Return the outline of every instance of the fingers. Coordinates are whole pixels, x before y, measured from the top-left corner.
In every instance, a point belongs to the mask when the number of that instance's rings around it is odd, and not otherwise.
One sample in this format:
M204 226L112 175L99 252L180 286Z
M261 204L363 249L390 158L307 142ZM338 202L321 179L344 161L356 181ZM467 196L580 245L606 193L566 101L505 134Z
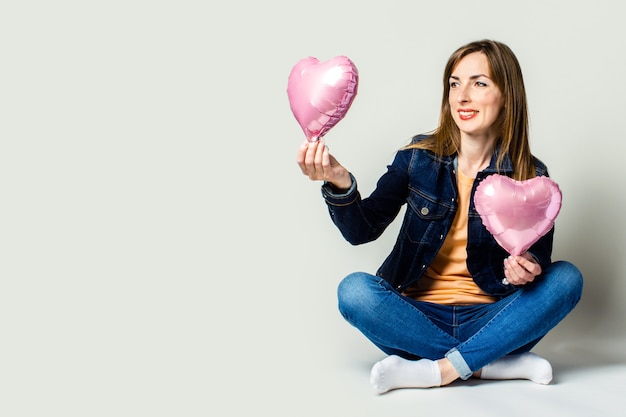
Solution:
M523 279L526 271L523 270L520 265L516 263L512 257L507 257L504 261L504 274L506 279L509 284L514 285L523 285L527 283Z
M320 155L318 159L319 164L316 165L321 169L323 179L329 179L332 173L331 170L331 160L329 148L324 142L318 146L318 150L317 151Z
M308 142L304 141L299 148L297 154L296 161L301 170L303 174L308 175L306 171L306 163L305 165L306 156L308 148Z
M542 271L540 266L530 254L527 252L520 256L516 257L517 262L527 271L534 276L540 275Z
M316 142L316 146L314 160L314 166L317 174L323 176L324 170L323 164L324 152L326 148L324 143L321 139Z
M312 142L304 141L299 148L296 159L296 161L300 168L303 174L311 177L315 173L314 166L314 159L317 142Z
M296 160L303 174L308 176L312 180L325 180L327 172L330 168L330 157L328 149L323 140L320 139L312 142L305 141L299 148Z
M529 254L528 257L524 256L510 256L504 260L504 272L506 280L513 285L524 285L530 282L534 281L535 277L541 273L541 268Z
M319 142L311 142L307 143L307 147L304 164L305 168L305 174L309 176L310 179L315 179L315 155L318 143Z

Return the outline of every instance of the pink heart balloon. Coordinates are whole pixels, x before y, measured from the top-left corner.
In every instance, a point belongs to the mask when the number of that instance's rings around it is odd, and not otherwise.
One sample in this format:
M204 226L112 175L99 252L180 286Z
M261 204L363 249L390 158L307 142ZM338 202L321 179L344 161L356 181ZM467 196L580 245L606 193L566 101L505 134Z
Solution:
M523 181L517 181L505 176L496 174L485 178L477 187L474 198L475 206L485 226L499 244L512 255L519 255L527 251L534 243L551 230L561 207L562 195L558 185L548 177L542 176Z
M358 72L352 61L344 56L338 56L325 62L321 62L313 56L300 60L292 69L288 79L287 92L292 112L305 134L308 141L314 141L320 138L343 118L349 109L357 93L358 85Z

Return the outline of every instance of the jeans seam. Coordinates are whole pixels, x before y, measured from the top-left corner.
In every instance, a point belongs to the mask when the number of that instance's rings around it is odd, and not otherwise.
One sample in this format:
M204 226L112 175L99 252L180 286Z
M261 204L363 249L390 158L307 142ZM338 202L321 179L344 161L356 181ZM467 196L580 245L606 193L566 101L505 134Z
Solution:
M511 305L517 301L522 292L518 291L506 298L510 300L503 308L499 310L497 314L493 317L482 327L468 339L456 347L456 348L461 355L460 349L464 345L469 343L478 336L485 331L490 327L492 323L506 311ZM514 299L509 299L514 296Z

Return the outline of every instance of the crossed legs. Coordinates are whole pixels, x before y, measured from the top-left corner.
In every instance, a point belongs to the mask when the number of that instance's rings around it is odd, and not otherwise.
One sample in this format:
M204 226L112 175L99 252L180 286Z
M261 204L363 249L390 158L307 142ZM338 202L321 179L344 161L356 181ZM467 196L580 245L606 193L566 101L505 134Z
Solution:
M399 388L424 388L448 385L459 378L467 379L473 376L485 379L527 379L542 384L550 383L553 372L548 361L528 351L572 310L580 298L582 290L582 276L574 266L566 262L558 262L547 268L540 282L522 289L496 303L464 307L444 306L414 301L403 296L378 277L364 273L351 274L343 280L338 289L339 309L344 317L389 356L373 366L370 381L376 392L380 393Z

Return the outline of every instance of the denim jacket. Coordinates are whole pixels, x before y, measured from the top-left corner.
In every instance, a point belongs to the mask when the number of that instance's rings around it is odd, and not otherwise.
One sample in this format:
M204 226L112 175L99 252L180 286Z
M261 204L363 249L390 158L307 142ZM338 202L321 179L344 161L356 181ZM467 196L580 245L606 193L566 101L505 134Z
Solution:
M455 155L440 157L427 150L403 149L397 152L391 165L378 181L375 189L369 197L362 199L353 175L351 188L347 192L337 193L328 182L321 187L332 220L347 241L354 245L366 243L377 239L397 216L403 205L407 204L403 222L393 249L378 270L377 275L384 279L400 292L419 280L431 263L441 247L454 219L457 208L457 197ZM516 291L516 287L504 282L503 261L509 255L496 241L483 224L474 204L474 196L477 185L487 176L497 173L509 176L513 173L511 160L506 160L500 170L496 172L496 150L488 168L478 173L472 188L469 211L467 246L467 267L476 285L489 294L500 298ZM544 270L550 264L554 227L528 250ZM546 165L535 158L536 175L548 176ZM413 142L421 140L426 136L421 135L413 138Z

